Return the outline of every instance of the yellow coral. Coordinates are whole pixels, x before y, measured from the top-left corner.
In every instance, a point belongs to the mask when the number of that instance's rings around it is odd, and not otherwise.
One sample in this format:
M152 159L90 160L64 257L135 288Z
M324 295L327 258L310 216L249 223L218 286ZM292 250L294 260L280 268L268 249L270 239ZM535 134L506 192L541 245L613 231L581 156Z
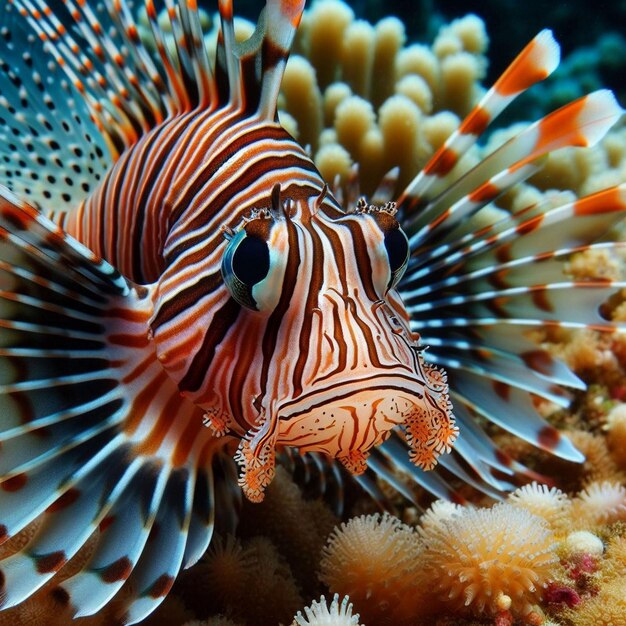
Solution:
M298 33L294 55L288 62L282 89L282 104L297 123L299 142L312 147L315 162L323 163L328 182L339 176L341 185L346 186L345 159L335 161L338 167L334 170L328 156L341 154L324 147L330 144L339 144L359 167L361 192L372 195L383 176L396 165L401 169L395 190L403 187L458 125L458 116L467 113L480 93L479 81L484 71L487 40L483 21L475 16L466 16L441 29L432 49L423 45L404 46L405 36L403 24L397 18L386 18L374 25L355 19L353 11L339 0L322 0L306 11ZM436 114L453 111L453 118Z
M626 578L626 536L614 536L609 541L606 550L606 557L603 564L603 569L607 577L617 577Z
M626 626L626 578L615 578L602 586L598 594L585 600L582 605L564 612L574 626Z

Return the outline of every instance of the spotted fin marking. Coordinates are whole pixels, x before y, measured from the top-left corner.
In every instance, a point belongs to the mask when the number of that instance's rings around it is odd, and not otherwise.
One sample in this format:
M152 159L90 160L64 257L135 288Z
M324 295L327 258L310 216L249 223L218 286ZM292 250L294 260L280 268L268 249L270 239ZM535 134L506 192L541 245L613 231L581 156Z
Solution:
M64 6L52 11L45 0L9 0L2 8L6 24L0 31L0 110L4 121L1 128L0 171L9 187L38 207L56 207L47 214L59 224L89 195L123 151L136 143L140 137L166 119L196 107L213 108L218 105L215 81L204 46L196 2L183 1L175 11L168 0L170 25L180 36L175 39L174 53L180 61L175 62L163 41L164 35L158 24L153 30L156 52L149 51L140 40L138 26L125 0L108 0L94 8L82 1L66 0ZM157 14L153 2L147 1L148 15ZM25 52L23 40L29 40L32 44Z
M511 385L495 384L481 376L468 371L460 372L455 371L450 378L455 386L455 396L475 412L524 440L562 458L576 462L583 462L584 456L556 429L539 416L529 393ZM510 419L512 405L515 409L515 419Z
M5 3L0 12L0 56L0 178L7 187L37 207L55 206L70 210L89 194L104 176L109 166L107 145L79 96L67 82L65 71L55 63L50 63L50 56L44 52L40 43L10 3Z
M156 594L157 581L174 576L182 564L190 564L208 544L213 524L214 502L211 471L196 472L198 464L208 468L221 443L209 436L195 407L181 399L177 388L168 382L149 345L146 322L151 312L149 290L135 286L7 189L0 187L0 402L3 419L0 434L0 538L6 541L40 515L43 523L35 540L19 553L0 561L2 607L9 607L23 600L53 576L97 530L101 536L89 563L78 574L64 582L68 600L79 614L88 614L103 605L130 578L139 584L138 593L147 597L129 595L127 609L133 619L141 620L164 596ZM148 540L155 523L178 531L166 539Z
M422 200L428 197L428 192L433 184L448 175L462 156L477 140L491 122L518 96L537 82L543 80L555 70L560 61L560 49L550 30L544 29L527 45L463 121L459 129L452 134L424 168L407 187L398 199L398 206L403 207L406 215L413 213Z

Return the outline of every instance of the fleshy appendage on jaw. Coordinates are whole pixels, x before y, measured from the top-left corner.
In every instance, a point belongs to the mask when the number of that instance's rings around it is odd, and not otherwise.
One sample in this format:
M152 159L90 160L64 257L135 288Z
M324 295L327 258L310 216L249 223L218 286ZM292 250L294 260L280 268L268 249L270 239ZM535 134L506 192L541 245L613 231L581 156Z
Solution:
M253 501L262 501L264 490L272 480L275 469L275 451L277 446L295 447L301 452L320 452L338 460L354 475L365 472L370 449L385 442L395 427L401 429L409 447L409 459L419 467L428 471L435 466L440 455L449 452L458 434L449 398L445 372L424 362L420 352L415 350L416 379L412 380L405 376L379 376L367 386L344 385L343 390L334 386L320 391L281 408L287 415L267 420L255 431L249 431L242 440L235 457L241 469L239 484L247 497Z

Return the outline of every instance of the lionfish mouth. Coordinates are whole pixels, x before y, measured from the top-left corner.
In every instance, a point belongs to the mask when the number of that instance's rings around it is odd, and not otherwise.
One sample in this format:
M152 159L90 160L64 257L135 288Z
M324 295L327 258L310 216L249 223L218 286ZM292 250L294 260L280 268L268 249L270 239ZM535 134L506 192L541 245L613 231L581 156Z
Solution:
M295 447L307 452L317 451L343 460L356 450L363 454L386 439L394 427L404 424L423 411L424 395L416 381L406 377L400 378L394 375L393 379L381 378L338 385L315 391L281 408L279 443Z

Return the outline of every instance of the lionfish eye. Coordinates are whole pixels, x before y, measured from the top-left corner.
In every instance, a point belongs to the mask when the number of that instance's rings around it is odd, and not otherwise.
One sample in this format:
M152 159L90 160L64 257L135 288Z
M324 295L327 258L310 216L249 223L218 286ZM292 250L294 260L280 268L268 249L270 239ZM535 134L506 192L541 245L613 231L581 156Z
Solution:
M408 263L410 251L408 239L402 229L398 227L387 232L384 237L384 244L387 254L391 274L391 278L388 289L395 287L403 275Z
M267 277L270 269L270 253L267 241L253 235L249 235L243 230L233 237L227 247L222 260L221 270L224 281L233 297L240 305L258 311L259 307L253 295L253 287Z

